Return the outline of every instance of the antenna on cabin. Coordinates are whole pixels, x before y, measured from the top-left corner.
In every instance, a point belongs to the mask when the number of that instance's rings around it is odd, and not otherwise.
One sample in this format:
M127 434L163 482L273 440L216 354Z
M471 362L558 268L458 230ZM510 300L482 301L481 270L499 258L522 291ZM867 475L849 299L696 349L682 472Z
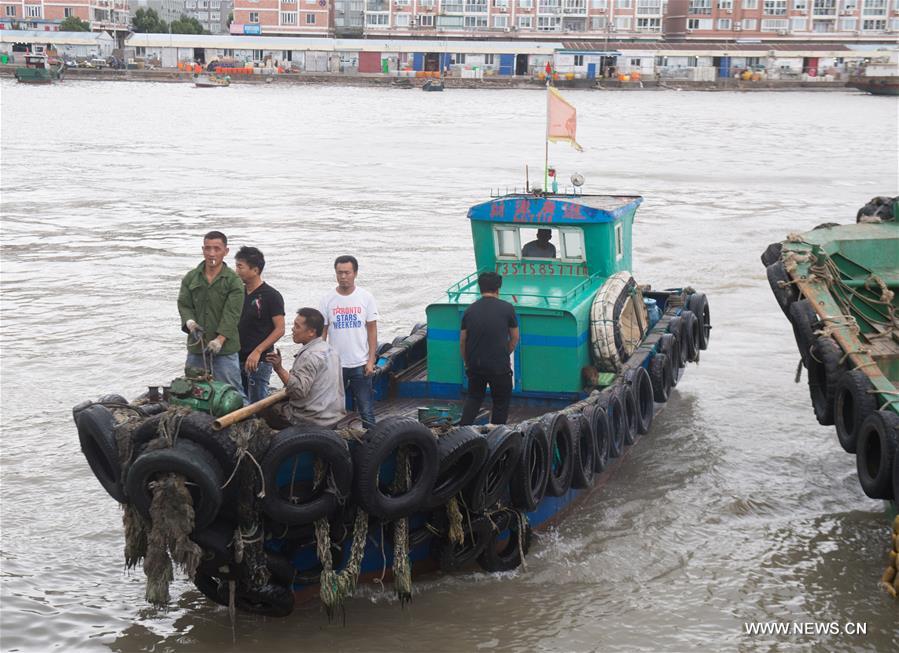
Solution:
M526 193L530 193L529 184L529 172L527 163L525 167L526 175Z

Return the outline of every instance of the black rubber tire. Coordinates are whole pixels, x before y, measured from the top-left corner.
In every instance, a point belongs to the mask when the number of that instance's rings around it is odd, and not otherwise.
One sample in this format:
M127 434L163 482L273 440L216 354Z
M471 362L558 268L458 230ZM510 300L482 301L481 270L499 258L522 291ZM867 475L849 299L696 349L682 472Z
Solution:
M899 452L894 457L893 464L892 477L892 481L893 495L894 499L899 496Z
M817 338L812 348L811 354L808 360L808 382L810 395L815 415L819 423L823 425L834 425L834 406L837 386L842 372L841 357L843 352L832 338L823 336Z
M761 255L761 261L764 267L767 267L779 261L780 261L782 253L782 243L779 242L768 245L764 252Z
M391 343L392 347L397 347L401 345L405 340L407 336L397 336Z
M231 432L230 428L216 431L211 427L216 418L206 413L193 411L182 417L177 426L177 439L185 439L195 442L211 453L216 459L221 467L230 475L236 462L237 452L236 444L230 436ZM163 413L152 416L139 425L133 434L133 448L136 456L143 450L144 445L157 437L159 422L164 418Z
M520 460L523 436L521 432L502 425L492 429L487 435L488 454L482 466L463 491L463 498L465 505L470 512L480 513L494 505L509 486L511 479L519 465Z
M482 569L491 573L510 571L519 567L523 562L522 554L528 554L531 541L531 530L524 519L517 513L507 511L503 511L492 516L495 526L491 531L486 543L477 560ZM526 533L521 533L522 524ZM507 532L509 537L501 539Z
M193 501L193 506L195 514L194 531L201 530L211 523L218 513L222 503L221 486L225 479L221 467L211 454L196 444L186 440L178 440L174 447L158 449L141 454L130 467L125 486L130 501L143 517L150 520L150 507L153 496L147 484L158 474L167 473L181 474L186 479Z
M230 545L234 536L235 526L219 518L204 528L191 533L190 539L202 548L203 554L200 564L200 569L212 576L222 577L221 567L233 565L234 560Z
M654 398L651 380L647 371L644 367L637 367L627 371L624 376L625 382L630 385L636 401L638 421L638 433L644 435L649 432L654 418Z
M521 451L518 464L510 480L510 488L512 505L528 512L534 511L545 496L549 473L548 439L546 435L544 425L539 421L535 421L524 430Z
M553 413L543 418L548 441L549 464L549 475L547 485L547 494L551 496L562 496L570 489L574 468L574 442L568 417L561 413Z
M392 347L391 343L380 343L376 351L376 355L378 358L382 357L385 353L391 349Z
M670 394L672 374L670 360L664 353L656 353L650 361L648 371L652 388L654 401L657 403L663 403L667 402Z
M438 540L436 555L440 569L445 572L458 571L472 564L482 552L487 544L491 539L493 531L491 521L486 517L482 515L471 518L470 527L466 521L464 526L465 534L463 544L456 544L444 539Z
M595 440L594 473L599 474L604 470L608 463L610 451L611 437L610 426L607 414L604 408L595 404L586 408L584 413L591 422Z
M834 423L839 443L847 453L856 453L858 434L862 423L878 409L876 397L869 391L874 391L874 386L863 371L857 369L846 372L842 375L837 385L834 404Z
M96 478L111 497L120 503L127 503L127 492L123 482L122 471L117 448L115 420L110 410L103 405L94 404L80 410L77 414L76 423L81 450Z
M437 442L437 448L440 461L438 474L427 507L434 508L444 505L453 497L463 490L482 467L488 456L488 444L486 438L470 426L464 426L452 430L439 438Z
M235 605L237 609L249 613L273 617L286 617L293 611L295 599L292 589L273 582L269 582L261 587L255 588L242 588L238 586L235 597Z
M284 524L307 524L332 515L350 494L353 477L353 464L346 441L332 430L290 426L276 435L261 462L265 494L262 504L262 511L274 521ZM279 472L286 466L292 468L292 460L301 455L309 455L325 462L327 478L311 496L302 497L302 503L290 498L299 484L289 477L286 485L278 485ZM311 479L307 479L308 490L312 491Z
M699 350L706 350L708 347L712 327L710 316L710 308L708 300L704 293L693 293L688 298L686 304L686 308L690 311L695 314L699 322L700 337L699 342Z
M629 446L634 444L639 434L639 420L638 409L635 395L631 386L625 383L619 385L626 422L626 429L624 433L624 444Z
M269 571L272 582L279 585L292 589L297 576L297 571L287 556L267 551L265 553L266 565Z
M412 328L409 335L413 335L414 334L421 329L427 327L427 323L425 322L419 322L421 323L416 323Z
M675 316L669 322L668 329L668 333L675 335L677 347L676 354L673 358L676 364L677 369L684 368L689 359L689 345L687 341L688 336L682 316Z
M574 440L573 450L574 454L571 488L582 489L592 487L594 480L595 459L596 451L596 441L590 418L582 413L577 413L569 419Z
M193 580L195 586L204 596L218 605L229 606L227 583L223 584L219 579L210 574L197 570Z
M109 404L109 407L114 406L129 405L128 400L121 395L112 393L104 395L98 398L96 403L105 404Z
M619 457L623 451L624 443L624 433L627 427L623 403L620 395L614 388L603 391L600 395L598 402L599 406L604 410L608 418L609 430L609 446L608 450L610 458Z
M683 332L685 340L686 350L686 356L685 360L689 362L698 362L700 353L701 337L700 324L696 314L688 310L686 310L681 313L680 317L683 323Z
M784 264L779 261L767 267L766 270L769 285L779 306L784 313L789 319L789 311L790 305L799 299L799 294L795 285L790 282L791 280L785 269Z
M432 492L439 470L439 464L437 440L428 428L411 418L396 417L384 419L368 430L362 443L353 450L353 458L355 466L354 495L356 502L372 516L387 521L394 521L408 516L426 505ZM412 476L411 487L395 495L390 494L389 482L382 487L379 478L380 467L390 458L394 457L399 447L406 447L411 457Z
M788 314L793 330L798 350L804 366L808 367L811 350L817 337L814 332L819 325L818 317L809 299L802 299L790 305Z
M876 411L863 422L859 432L857 447L857 468L859 480L865 494L871 498L889 500L894 498L893 481L893 472L894 462L899 446L899 415L885 411Z
M677 379L676 370L682 367L680 360L680 344L677 335L670 333L666 333L661 336L659 344L659 351L665 355L671 363L673 372L671 382L671 387L675 387L677 383Z

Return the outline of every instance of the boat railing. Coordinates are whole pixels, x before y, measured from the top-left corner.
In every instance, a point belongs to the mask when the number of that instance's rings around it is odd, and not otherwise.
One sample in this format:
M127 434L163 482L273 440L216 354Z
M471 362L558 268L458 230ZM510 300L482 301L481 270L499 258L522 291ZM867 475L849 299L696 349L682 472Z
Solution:
M522 298L533 299L543 303L547 306L558 305L565 305L593 284L605 278L602 273L595 273L563 294L517 292L513 293L519 304ZM477 285L477 280L480 274L490 270L480 270L467 276L454 284L446 291L450 300L457 302L464 297L477 297L481 295ZM508 292L507 296L513 294ZM505 294L501 292L501 296Z

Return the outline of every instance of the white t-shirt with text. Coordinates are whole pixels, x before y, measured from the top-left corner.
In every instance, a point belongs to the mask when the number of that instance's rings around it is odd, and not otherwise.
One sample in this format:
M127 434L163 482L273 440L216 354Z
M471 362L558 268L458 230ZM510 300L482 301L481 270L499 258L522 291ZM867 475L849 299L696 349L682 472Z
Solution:
M376 303L371 293L357 285L350 295L341 295L335 289L324 297L319 308L328 327L327 341L339 352L342 366L346 368L358 367L367 364L369 352L366 323L376 321L379 317Z

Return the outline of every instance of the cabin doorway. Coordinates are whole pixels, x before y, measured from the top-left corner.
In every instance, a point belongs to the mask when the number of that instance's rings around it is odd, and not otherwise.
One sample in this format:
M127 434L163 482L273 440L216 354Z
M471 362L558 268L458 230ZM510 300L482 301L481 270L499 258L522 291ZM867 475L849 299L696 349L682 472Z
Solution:
M425 72L437 72L440 70L439 61L439 54L430 52L425 54L424 67Z
M205 48L193 48L193 57L195 62L201 64L205 64Z
M528 55L524 54L517 54L515 62L515 76L528 76Z

